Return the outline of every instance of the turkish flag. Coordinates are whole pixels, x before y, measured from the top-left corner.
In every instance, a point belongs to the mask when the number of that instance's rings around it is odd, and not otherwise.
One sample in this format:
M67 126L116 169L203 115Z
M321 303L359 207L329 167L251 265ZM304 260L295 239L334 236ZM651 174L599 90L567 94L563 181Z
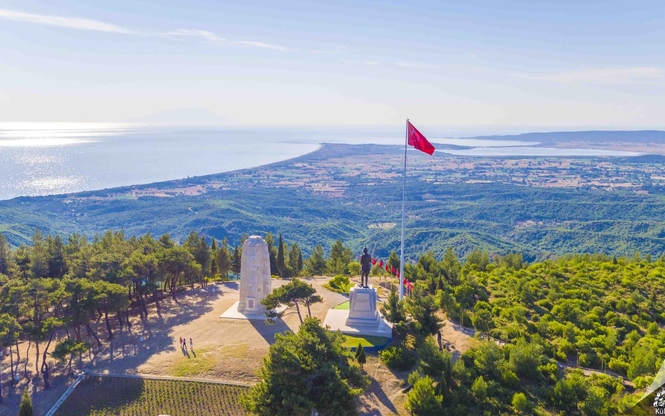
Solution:
M382 260L380 260L379 263L379 267L381 267L382 268L384 264Z
M376 259L372 259L371 261L374 266L377 262Z
M389 266L386 262L385 269L388 273L390 271Z
M395 267L391 266L391 270L393 275L395 275L396 271Z
M409 121L407 121L408 129L408 144L421 151L430 155L434 154L435 148Z

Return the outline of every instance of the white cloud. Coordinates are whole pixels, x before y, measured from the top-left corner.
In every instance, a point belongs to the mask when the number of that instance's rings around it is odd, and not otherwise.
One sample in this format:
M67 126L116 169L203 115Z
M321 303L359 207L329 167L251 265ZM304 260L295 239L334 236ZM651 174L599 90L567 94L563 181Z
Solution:
M380 62L371 60L352 60L340 59L339 62L345 64L353 65L372 66L380 66L381 64Z
M394 67L413 69L436 69L439 68L435 65L426 64L415 62L407 62L401 61L403 62L398 62L394 63Z
M124 34L129 34L149 36L155 36L154 34L138 31L107 23L95 20L79 18L35 14L27 13L5 9L0 9L0 19L29 23L60 27L72 29ZM213 32L204 30L199 30L179 29L174 31L158 34L156 36L168 37L190 37L221 45L240 47L249 47L281 51L291 51L296 50L282 46L259 41L245 40L232 40L219 36Z
M37 24L75 29L113 33L132 34L137 33L132 30L115 25L95 20L80 18L45 15L26 13L5 9L0 9L0 19Z
M657 67L627 67L625 68L603 68L589 69L574 71L568 71L556 73L534 76L530 75L521 77L531 79L567 83L581 82L600 83L623 83L644 80L653 80L665 78L665 71Z
M188 29L180 29L164 33L163 36L168 37L188 37L201 39L213 43L228 46L253 47L281 51L287 51L291 50L282 46L257 41L237 40L232 40L219 36L213 32L204 30Z

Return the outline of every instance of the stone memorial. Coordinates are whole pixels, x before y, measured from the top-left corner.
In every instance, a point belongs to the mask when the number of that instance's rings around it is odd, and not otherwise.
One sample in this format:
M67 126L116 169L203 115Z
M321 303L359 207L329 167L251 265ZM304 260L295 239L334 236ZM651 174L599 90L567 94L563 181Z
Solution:
M239 300L220 316L224 318L249 319L266 320L265 307L260 303L267 295L271 293L271 286L270 263L268 246L265 240L259 236L251 236L244 241L241 260L241 275L239 283Z

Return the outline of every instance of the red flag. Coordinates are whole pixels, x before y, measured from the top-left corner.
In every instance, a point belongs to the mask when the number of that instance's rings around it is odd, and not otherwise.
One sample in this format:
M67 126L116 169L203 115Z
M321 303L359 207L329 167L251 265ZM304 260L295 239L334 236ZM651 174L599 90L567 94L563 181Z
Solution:
M386 262L385 266L385 270L388 272L390 271L389 266Z
M400 271L396 271L398 272L396 273L398 278L400 277Z
M383 268L384 263L383 262L381 259L379 262L379 267Z
M377 262L376 259L372 259L371 261L374 266Z
M435 148L409 121L407 121L408 127L408 144L421 151L430 155L434 154Z
M396 271L395 267L392 267L391 265L392 274L394 275L396 272Z

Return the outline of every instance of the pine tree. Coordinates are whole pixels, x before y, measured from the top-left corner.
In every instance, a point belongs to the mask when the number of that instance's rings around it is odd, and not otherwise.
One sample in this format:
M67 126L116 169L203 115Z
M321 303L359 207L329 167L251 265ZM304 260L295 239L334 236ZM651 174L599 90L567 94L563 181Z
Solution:
M387 320L392 323L404 322L406 318L404 310L404 306L403 301L400 301L395 289L393 286L387 300L384 304L381 309L381 313L385 318Z
M240 246L236 246L233 251L232 258L232 269L235 274L240 274L241 270L241 248L238 247Z
M28 389L26 388L23 395L19 410L19 416L32 416L33 414L33 406L31 400L31 398L28 392Z
M216 261L218 255L217 250L217 246L216 241L213 237L210 249L210 254L213 261L211 261L211 266L210 273L213 278L218 274L218 264L217 259Z
M291 247L288 258L288 263L290 271L293 276L299 276L302 270L303 266L302 254L300 249L296 242Z
M228 277L228 274L231 268L231 255L229 250L228 239L225 237L220 248L218 251L218 257L217 255L218 262L218 266L219 272L222 277Z
M270 261L270 271L271 275L277 275L280 273L277 269L277 260L276 262L277 254L277 250L274 245L274 238L273 234L269 232L266 236L265 240L268 246L269 255Z
M363 367L366 362L366 356L363 348L360 341L356 350L355 358L358 363L360 364L361 368L362 369L364 368Z
M314 249L311 256L308 259L306 263L306 269L309 274L314 276L319 275L323 275L326 270L326 261L323 255L323 250L321 245L319 243Z
M330 256L328 260L327 267L328 271L332 274L348 274L348 265L353 259L353 254L351 250L342 244L341 240L337 240L331 248Z
M287 273L287 269L285 261L284 250L284 245L281 233L279 235L276 262L276 267L280 277L282 278L286 277Z
M10 266L11 262L11 253L9 245L6 239L2 233L0 233L0 274L9 275Z

